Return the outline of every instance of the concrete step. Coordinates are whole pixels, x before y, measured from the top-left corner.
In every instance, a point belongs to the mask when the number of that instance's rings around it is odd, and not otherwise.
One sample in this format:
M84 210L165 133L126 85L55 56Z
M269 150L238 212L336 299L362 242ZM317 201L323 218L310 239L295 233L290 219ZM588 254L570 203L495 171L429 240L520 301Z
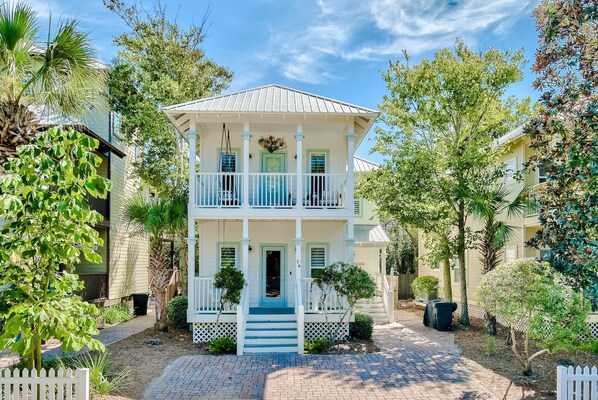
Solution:
M244 353L255 353L259 354L268 353L292 353L296 354L298 350L296 343L295 345L278 345L274 346L268 345L263 346L261 345L244 345Z
M260 314L247 314L247 322L262 322L264 323L277 321L276 322L284 321L289 322L296 322L296 318L294 314L288 315L290 314L266 314L268 315Z
M297 329L297 321L247 321L246 325L246 329L270 330L283 329Z
M267 346L271 346L275 347L279 345L292 345L297 346L298 342L298 338L296 336L290 337L275 336L271 337L265 337L245 336L245 346L258 345Z
M282 328L276 329L246 328L246 337L250 336L265 337L288 336L297 336L297 328Z

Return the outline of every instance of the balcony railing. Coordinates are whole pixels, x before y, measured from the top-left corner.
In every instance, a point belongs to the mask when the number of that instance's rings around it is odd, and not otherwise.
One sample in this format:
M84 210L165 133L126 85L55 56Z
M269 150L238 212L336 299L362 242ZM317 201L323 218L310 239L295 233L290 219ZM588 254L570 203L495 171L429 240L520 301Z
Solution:
M297 183L298 175L291 173L249 173L248 202L249 207L256 208L290 208L297 206ZM196 199L195 203L199 208L220 207L242 207L244 199L243 173L214 173L202 172L197 174ZM345 208L347 203L346 196L347 174L303 174L302 178L303 188L301 196L301 203L304 208Z
M214 286L214 277L206 277L204 278L195 278L193 284L193 292L195 308L195 312L199 314L208 313L216 314L220 308L220 302L222 291ZM237 308L234 304L233 306L225 306L223 313L235 313Z
M340 297L334 289L327 290L325 294L318 286L314 284L312 278L302 278L302 282L303 286L302 291L304 298L303 302L305 306L305 313L317 313L326 311L328 313L343 313L348 307L344 298Z

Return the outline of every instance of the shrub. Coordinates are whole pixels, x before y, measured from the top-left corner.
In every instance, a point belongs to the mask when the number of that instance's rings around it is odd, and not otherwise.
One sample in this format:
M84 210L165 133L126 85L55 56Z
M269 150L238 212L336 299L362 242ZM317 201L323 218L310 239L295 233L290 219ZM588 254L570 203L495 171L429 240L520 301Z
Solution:
M209 352L215 355L226 354L236 354L236 341L234 337L230 336L225 336L210 340L208 344L207 348Z
M121 303L104 309L104 322L108 324L115 324L123 322L131 319L134 317L131 311L125 303Z
M306 341L304 345L304 352L307 353L320 353L324 352L330 348L331 344L330 340L327 338L321 338L314 341Z
M241 292L246 283L242 271L241 271L233 266L222 266L220 270L214 275L214 286L217 288L222 290L220 302L220 312L224 308L225 304L239 304L241 299Z
M373 331L373 326L374 322L372 317L368 315L358 312L355 316L355 322L350 324L350 336L355 339L364 340L371 340Z
M107 395L117 393L127 382L130 376L128 370L120 371L115 369L110 366L108 358L108 353L87 353L79 357L67 359L61 359L59 363L59 367L64 368L89 368L91 398L102 398Z
M486 334L486 346L487 354L491 356L497 355L496 354L496 346L497 344L496 337L493 335Z
M180 296L174 298L169 302L168 307L168 319L172 324L178 328L184 329L187 328L187 316L188 300L186 296Z
M438 294L438 290L439 282L438 278L429 275L425 275L416 278L411 285L416 298L420 298L427 294L436 296Z

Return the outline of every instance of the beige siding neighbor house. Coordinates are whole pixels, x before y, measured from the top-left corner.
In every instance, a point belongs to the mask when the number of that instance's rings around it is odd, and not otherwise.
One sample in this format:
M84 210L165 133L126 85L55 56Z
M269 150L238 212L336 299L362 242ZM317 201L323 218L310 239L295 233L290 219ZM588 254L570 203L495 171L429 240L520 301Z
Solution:
M103 301L105 305L115 304L133 293L148 292L148 239L144 237L132 237L122 217L123 201L143 189L140 181L132 177L136 152L133 147L125 145L119 141L117 115L108 111L91 111L79 121L61 116L40 112L40 121L45 126L71 126L99 140L100 146L96 153L102 158L102 163L98 170L99 174L111 180L114 186L107 199L90 198L90 206L104 216L104 220L95 227L105 244L96 250L102 257L102 264L93 264L83 260L75 271L85 284L85 289L81 294L84 300L93 301Z
M320 269L336 261L354 261L356 251L354 193L354 152L378 116L377 111L277 85L271 85L168 107L164 111L190 145L189 243L194 243L189 252L189 296L188 321L193 324L194 341L205 341L216 335L236 335L237 353L286 352L303 353L303 342L327 335L331 324L337 324L347 307L346 302L333 292L323 303L316 285L312 285L312 277ZM234 265L242 271L248 283L242 294L241 304L226 311L215 329L220 292L214 287L214 275L222 265ZM340 329L341 333L349 330L346 322ZM271 144L286 144L277 148Z

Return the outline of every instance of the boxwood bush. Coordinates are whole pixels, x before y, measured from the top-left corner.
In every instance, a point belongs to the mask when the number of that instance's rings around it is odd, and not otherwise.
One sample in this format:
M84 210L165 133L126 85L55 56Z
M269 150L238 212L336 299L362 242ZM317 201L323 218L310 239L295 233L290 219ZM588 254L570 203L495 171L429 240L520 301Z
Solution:
M413 292L416 298L422 298L426 295L437 296L438 292L439 281L436 277L428 275L424 275L416 278L413 282L411 286L412 286Z
M361 340L371 340L373 331L373 326L374 322L372 317L368 315L361 313L357 312L355 315L355 322L350 324L350 337Z
M174 298L169 302L168 307L167 313L168 319L174 326L178 328L183 329L187 328L187 318L188 298L185 296L179 296Z

